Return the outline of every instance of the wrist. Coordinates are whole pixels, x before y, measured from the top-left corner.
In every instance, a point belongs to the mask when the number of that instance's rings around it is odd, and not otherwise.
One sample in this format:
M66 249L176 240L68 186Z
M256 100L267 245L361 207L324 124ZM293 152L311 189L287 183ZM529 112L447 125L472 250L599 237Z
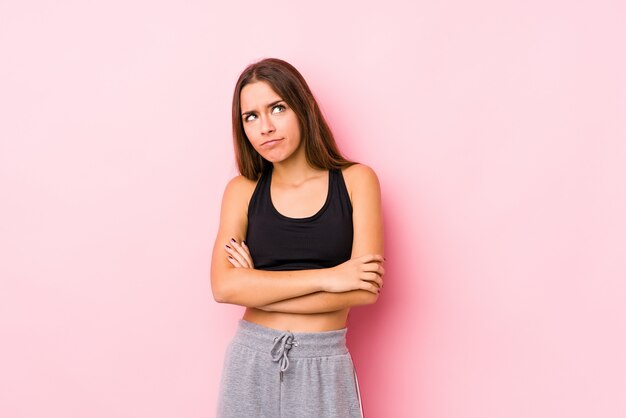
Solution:
M325 268L325 274L320 277L320 280L318 280L319 287L318 291L329 292L331 292L331 284L333 280L332 278L334 273L335 273L336 269L335 267Z

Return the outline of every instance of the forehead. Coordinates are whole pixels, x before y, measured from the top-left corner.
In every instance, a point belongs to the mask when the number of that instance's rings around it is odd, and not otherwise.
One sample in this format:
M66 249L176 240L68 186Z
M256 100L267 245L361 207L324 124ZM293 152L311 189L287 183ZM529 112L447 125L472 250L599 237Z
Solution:
M272 88L266 81L258 81L245 85L242 89L240 95L240 103L242 111L250 111L258 108L262 108L273 102L282 99Z

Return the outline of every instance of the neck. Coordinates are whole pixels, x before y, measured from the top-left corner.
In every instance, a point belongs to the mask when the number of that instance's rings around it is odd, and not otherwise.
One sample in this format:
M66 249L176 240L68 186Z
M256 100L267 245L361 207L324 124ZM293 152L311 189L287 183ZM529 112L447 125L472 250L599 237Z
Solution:
M306 160L304 153L301 154L281 162L273 163L272 177L281 183L293 185L298 185L311 178L319 175L323 170L310 166Z

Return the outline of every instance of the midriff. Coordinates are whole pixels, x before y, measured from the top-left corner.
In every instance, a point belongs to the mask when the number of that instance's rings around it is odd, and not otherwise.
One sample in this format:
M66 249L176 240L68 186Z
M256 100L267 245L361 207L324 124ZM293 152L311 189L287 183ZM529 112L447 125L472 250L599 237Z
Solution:
M280 330L288 330L292 332L321 332L341 329L346 327L346 325L349 308L343 309L338 311L321 313L307 314L303 314L276 312L270 312L254 308L247 308L242 319L267 327Z

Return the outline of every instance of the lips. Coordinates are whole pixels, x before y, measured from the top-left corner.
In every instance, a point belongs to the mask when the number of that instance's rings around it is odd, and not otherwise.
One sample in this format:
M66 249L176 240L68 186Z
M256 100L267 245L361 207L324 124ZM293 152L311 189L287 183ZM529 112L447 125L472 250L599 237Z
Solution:
M263 143L262 142L262 146L272 145L273 144L278 142L282 140L283 139L272 139L274 140L269 140Z

